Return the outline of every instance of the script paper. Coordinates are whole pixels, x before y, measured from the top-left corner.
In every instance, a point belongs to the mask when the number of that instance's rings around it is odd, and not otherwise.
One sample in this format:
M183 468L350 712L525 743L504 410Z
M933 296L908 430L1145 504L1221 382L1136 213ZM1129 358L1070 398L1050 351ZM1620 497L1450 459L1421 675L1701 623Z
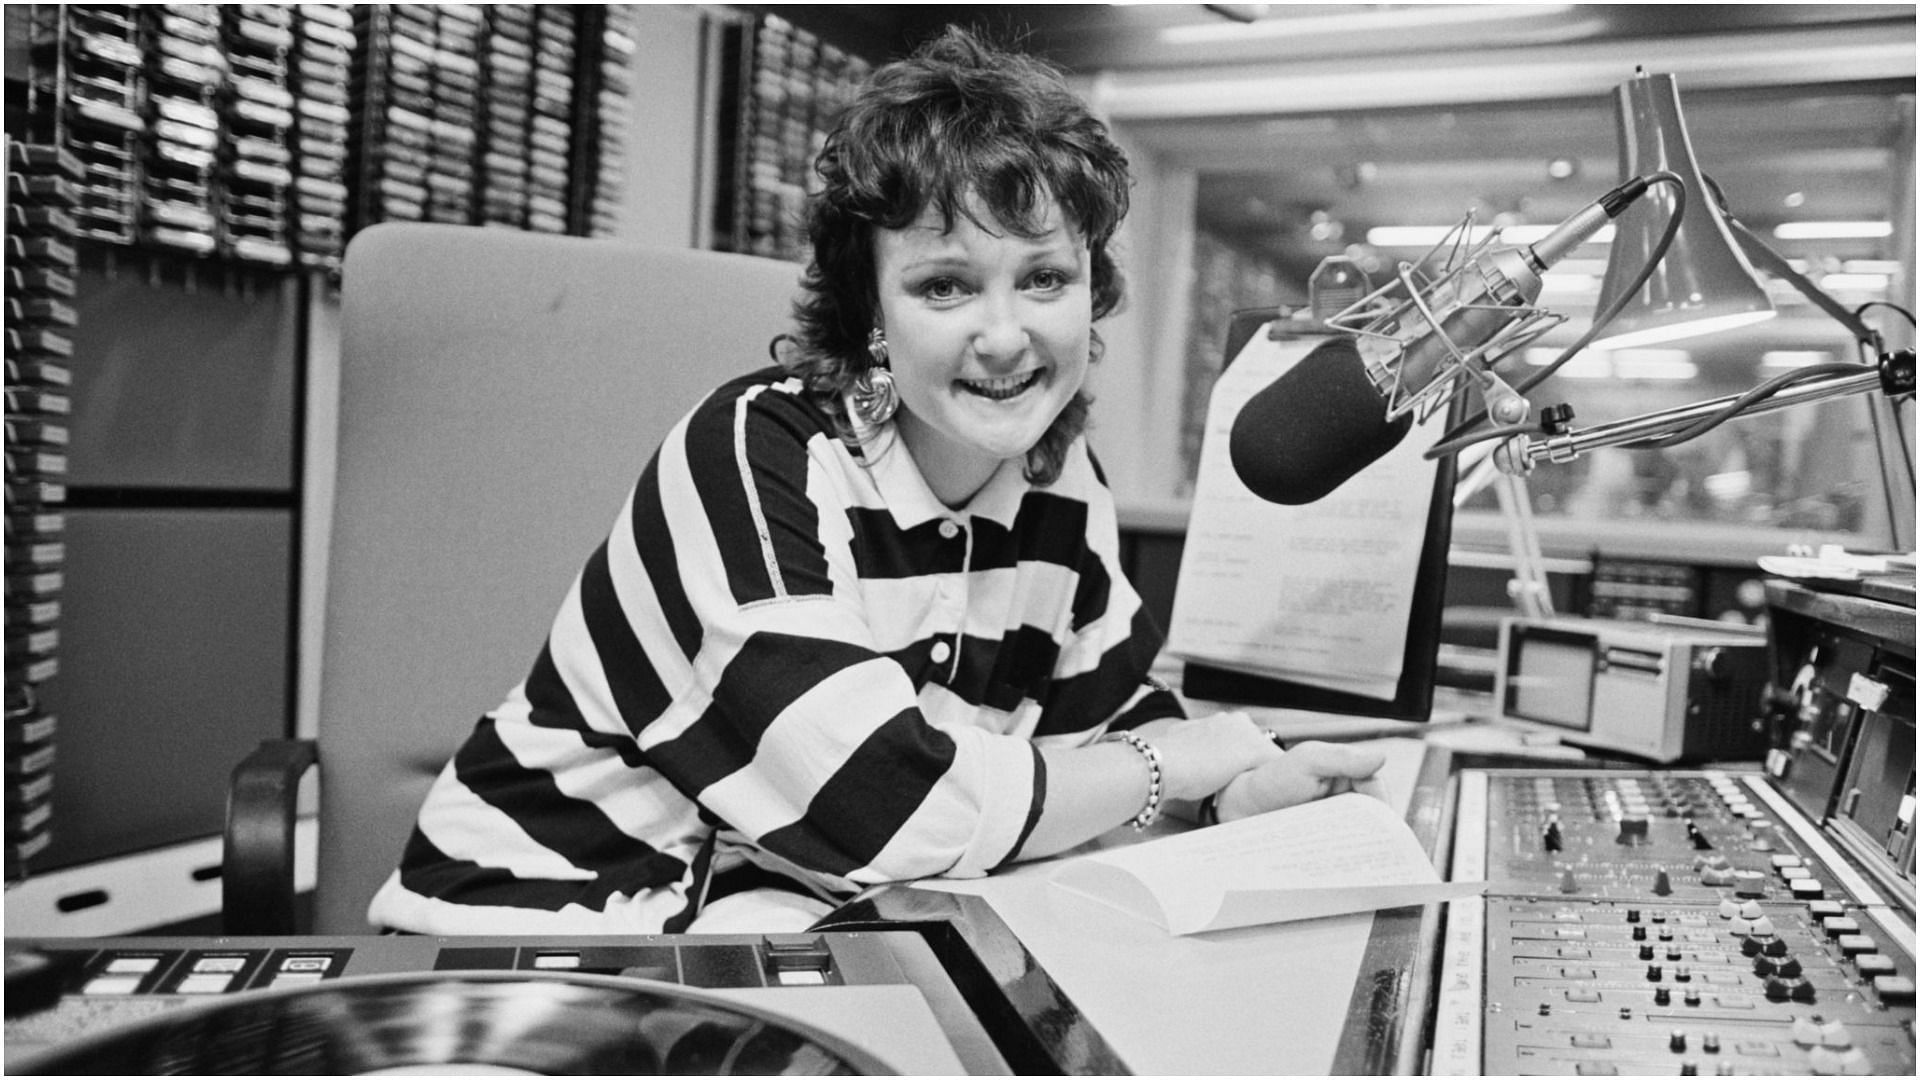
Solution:
M1250 492L1232 469L1229 446L1232 424L1247 400L1293 366L1324 338L1273 340L1260 331L1221 373L1210 398L1193 505L1176 590L1167 649L1188 660L1375 698L1391 699L1396 695L1438 463L1421 459L1432 438L1424 426L1328 496L1300 507L1269 503Z
M1485 892L1485 882L1443 882L1410 830L1387 804L1365 794L1349 793L1279 811L1071 860L1054 872L1051 884L1158 924L1177 935L1308 919L1424 903Z

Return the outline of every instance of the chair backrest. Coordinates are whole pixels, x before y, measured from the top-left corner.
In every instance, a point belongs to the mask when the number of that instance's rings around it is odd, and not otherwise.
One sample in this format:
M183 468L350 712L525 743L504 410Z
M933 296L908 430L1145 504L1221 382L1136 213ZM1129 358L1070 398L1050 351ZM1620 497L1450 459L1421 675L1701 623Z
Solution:
M315 933L366 933L365 905L396 863L428 785L482 713L498 704L530 667L572 576L612 525L627 491L672 423L725 377L768 364L767 342L788 326L800 270L795 264L746 256L461 226L383 223L358 233L347 252L343 274L337 478L328 568L319 719L320 831Z

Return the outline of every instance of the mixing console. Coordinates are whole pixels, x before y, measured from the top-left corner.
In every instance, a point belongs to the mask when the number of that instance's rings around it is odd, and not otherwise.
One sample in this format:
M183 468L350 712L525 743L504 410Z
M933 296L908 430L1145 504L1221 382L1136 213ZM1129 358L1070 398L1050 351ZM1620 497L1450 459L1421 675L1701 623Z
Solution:
M1488 880L1486 901L1451 905L1432 1070L1440 1074L1805 1075L1915 1074L1913 925L1759 774L1660 771L1475 770L1461 773L1452 877Z

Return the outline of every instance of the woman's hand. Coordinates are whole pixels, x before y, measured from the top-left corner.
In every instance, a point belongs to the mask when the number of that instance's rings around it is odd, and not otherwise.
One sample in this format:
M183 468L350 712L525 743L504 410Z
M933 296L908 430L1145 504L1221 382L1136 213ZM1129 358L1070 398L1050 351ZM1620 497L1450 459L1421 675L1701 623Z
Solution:
M1237 775L1219 791L1214 804L1220 819L1225 822L1353 790L1385 799L1384 787L1375 775L1386 759L1378 749L1311 741L1298 744L1276 759Z
M1264 765L1276 764L1283 755L1263 729L1245 712L1229 711L1167 725L1151 724L1141 729L1160 751L1166 798L1196 801L1218 790L1235 777Z

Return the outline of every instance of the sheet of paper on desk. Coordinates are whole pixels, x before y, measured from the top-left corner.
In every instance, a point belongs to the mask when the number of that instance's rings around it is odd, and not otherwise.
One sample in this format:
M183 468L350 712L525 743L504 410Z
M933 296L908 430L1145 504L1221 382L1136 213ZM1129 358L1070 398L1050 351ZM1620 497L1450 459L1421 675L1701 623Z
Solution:
M1229 447L1232 423L1248 399L1278 378L1324 338L1274 340L1257 332L1215 383L1210 400L1195 491L1169 631L1169 651L1184 658L1377 698L1392 698L1396 692L1437 463L1421 460L1440 418L1411 433L1401 444L1323 499L1299 507L1269 503L1250 492L1233 471Z
M1254 817L1069 860L1053 873L1050 884L1155 923L1178 935L1301 920L1431 902L1483 893L1485 882L1442 882L1413 833L1387 804L1364 794L1349 793Z

